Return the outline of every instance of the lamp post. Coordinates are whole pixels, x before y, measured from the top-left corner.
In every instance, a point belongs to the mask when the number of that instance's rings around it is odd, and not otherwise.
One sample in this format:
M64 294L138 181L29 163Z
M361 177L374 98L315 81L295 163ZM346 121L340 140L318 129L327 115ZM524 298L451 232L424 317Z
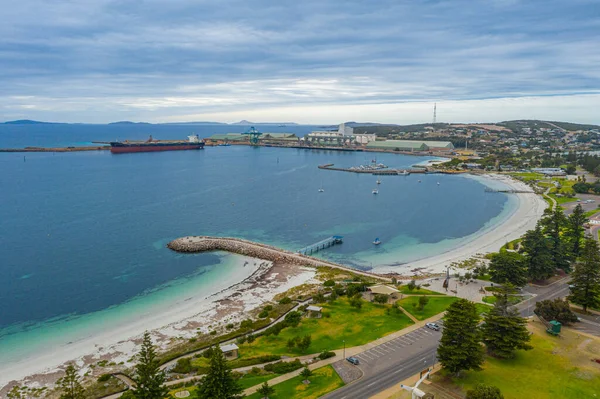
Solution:
M343 356L344 360L346 358L345 353L345 340L343 340L343 349L344 347L343 352Z

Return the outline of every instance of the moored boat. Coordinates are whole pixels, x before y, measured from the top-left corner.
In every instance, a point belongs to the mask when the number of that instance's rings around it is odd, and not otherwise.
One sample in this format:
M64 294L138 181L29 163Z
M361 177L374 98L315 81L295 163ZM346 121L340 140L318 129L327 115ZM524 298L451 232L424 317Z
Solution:
M188 141L176 141L154 140L151 135L147 141L134 141L110 142L111 149L111 153L116 154L124 153L147 152L164 151L187 150L191 150L204 149L205 142L199 139L198 135L188 135Z

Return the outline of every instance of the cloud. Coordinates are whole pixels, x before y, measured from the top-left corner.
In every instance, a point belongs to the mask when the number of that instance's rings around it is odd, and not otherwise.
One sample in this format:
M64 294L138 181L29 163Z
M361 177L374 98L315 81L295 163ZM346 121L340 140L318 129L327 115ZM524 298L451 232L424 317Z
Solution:
M0 118L10 119L17 109L27 109L26 117L56 120L102 122L118 119L169 120L190 115L221 115L225 120L245 113L260 112L262 119L278 120L279 110L319 109L373 110L372 105L462 101L503 98L543 98L549 95L574 96L600 92L600 14L594 1L518 1L514 0L474 1L391 0L372 2L319 0L270 2L264 0L215 2L183 0L169 2L89 0L84 2L25 0L2 8L7 11L0 15L0 78L4 96L0 97ZM521 104L524 118L533 109L534 103ZM306 120L306 114L289 114L285 120ZM590 111L587 122L598 117ZM472 119L480 118L475 108Z

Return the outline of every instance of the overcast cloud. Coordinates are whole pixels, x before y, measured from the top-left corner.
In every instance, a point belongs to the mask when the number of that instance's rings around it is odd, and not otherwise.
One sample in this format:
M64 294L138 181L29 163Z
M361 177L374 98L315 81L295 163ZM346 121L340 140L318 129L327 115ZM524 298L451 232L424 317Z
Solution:
M348 120L406 123L431 121L433 101L438 103L438 121L494 121L518 118L533 118L600 123L600 6L597 0L454 0L332 1L328 0L278 1L201 1L197 0L145 1L82 0L78 1L0 0L0 84L0 120L28 118L41 120L103 123L117 120L170 121L213 120L228 122L244 119L281 122L332 123Z

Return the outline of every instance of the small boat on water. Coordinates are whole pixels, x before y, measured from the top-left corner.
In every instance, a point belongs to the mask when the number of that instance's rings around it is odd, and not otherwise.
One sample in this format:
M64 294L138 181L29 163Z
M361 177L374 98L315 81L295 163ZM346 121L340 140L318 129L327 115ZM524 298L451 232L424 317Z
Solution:
M372 192L374 194L378 194L378 189L373 189Z
M421 180L418 180L418 183L421 183Z
M381 242L379 238L376 238L373 242L374 245L378 245L382 243Z
M319 187L318 192L321 192L319 193L326 191L322 188L320 188Z
M439 181L438 183L437 181L437 185L440 185Z
M378 179L376 182L376 184L381 184L381 181Z
M396 173L399 175L406 176L410 174L411 173L406 170L403 170Z

